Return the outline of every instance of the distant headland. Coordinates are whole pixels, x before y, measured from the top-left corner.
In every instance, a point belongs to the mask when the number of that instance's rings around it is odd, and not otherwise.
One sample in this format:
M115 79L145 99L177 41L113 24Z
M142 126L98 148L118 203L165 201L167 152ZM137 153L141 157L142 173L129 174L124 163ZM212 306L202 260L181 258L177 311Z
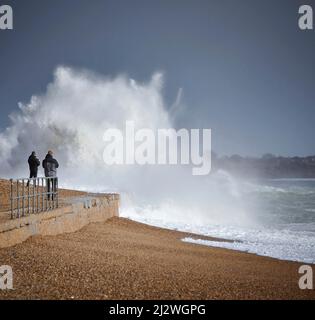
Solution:
M278 156L271 154L266 154L259 158L257 157L244 157L237 155L218 157L214 152L212 155L212 165L213 171L221 169L229 172L234 175L251 178L315 178L315 155L303 157L293 156L295 157L288 157Z

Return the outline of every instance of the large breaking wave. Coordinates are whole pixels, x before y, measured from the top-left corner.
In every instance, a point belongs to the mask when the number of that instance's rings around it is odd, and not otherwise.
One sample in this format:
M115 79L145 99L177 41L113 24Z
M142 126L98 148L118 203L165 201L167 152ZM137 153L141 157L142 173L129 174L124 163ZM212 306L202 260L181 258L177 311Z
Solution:
M236 180L223 172L204 177L192 176L190 167L177 165L130 165L106 166L102 157L105 145L102 138L106 129L111 128L123 129L127 120L133 120L138 128L148 128L153 130L174 127L174 117L180 103L180 94L176 102L177 108L166 106L163 97L163 75L156 72L148 82L140 83L123 75L112 78L86 71L65 67L58 67L55 71L53 80L42 95L33 95L28 103L20 103L18 111L10 115L11 124L4 132L0 133L0 176L5 177L27 176L27 157L32 150L36 150L42 160L48 149L52 149L61 165L58 173L61 186L94 191L116 191L123 194L123 208L149 207L160 216L163 215L166 221L179 221L187 223L208 223L212 222L245 224L250 222L251 217L247 215L240 197Z
M91 72L65 67L58 67L55 71L53 80L42 94L31 96L29 103L20 103L17 111L10 115L11 123L0 135L0 177L12 178L28 176L27 157L34 149L42 160L48 149L53 149L56 157L61 164L58 174L61 186L92 191L118 191L122 196L121 216L161 226L228 238L240 239L245 245L236 245L235 249L270 255L278 258L315 262L314 246L308 242L314 240L313 232L305 234L295 230L287 232L284 227L274 232L261 224L257 203L253 204L253 198L248 202L248 185L225 172L221 171L205 176L192 176L190 166L129 165L107 166L103 160L104 143L103 136L106 129L111 128L123 129L127 120L133 120L138 128L160 129L176 127L176 112L180 103L181 89L176 102L176 108L167 106L163 98L163 74L155 73L150 80L144 83L140 83L123 75L115 77L108 77ZM264 190L272 194L276 193L267 185ZM305 211L311 214L314 208L313 204ZM271 218L270 227L274 218Z

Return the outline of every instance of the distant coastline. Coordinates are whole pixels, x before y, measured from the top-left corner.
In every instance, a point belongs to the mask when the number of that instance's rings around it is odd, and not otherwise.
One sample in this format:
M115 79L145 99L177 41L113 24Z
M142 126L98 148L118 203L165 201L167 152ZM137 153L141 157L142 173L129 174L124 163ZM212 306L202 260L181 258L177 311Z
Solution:
M244 157L237 155L219 157L214 154L212 156L212 167L214 171L219 170L225 170L236 176L239 176L251 178L285 179L315 179L315 155L304 157L287 157L277 156L270 154L266 154L260 158L248 157Z

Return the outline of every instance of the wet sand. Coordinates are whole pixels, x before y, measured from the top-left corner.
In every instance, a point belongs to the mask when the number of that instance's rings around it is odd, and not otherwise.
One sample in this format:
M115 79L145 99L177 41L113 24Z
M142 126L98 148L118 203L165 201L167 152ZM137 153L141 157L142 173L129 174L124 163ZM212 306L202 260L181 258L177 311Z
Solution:
M315 299L315 290L299 290L298 285L300 263L289 262L223 249L213 248L182 242L181 239L190 234L156 228L121 218L113 218L106 222L91 224L75 233L56 236L34 237L19 245L0 250L0 264L7 264L13 266L14 278L14 291L0 291L0 299Z

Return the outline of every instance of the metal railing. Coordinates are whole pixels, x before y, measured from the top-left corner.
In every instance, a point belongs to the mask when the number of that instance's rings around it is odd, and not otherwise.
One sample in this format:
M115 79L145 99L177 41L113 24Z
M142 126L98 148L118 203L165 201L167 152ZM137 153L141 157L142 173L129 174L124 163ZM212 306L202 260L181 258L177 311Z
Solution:
M23 217L29 215L51 210L58 208L59 204L58 185L58 177L39 177L37 178L29 178L11 179L10 181L11 185L10 190L10 209L11 219Z

